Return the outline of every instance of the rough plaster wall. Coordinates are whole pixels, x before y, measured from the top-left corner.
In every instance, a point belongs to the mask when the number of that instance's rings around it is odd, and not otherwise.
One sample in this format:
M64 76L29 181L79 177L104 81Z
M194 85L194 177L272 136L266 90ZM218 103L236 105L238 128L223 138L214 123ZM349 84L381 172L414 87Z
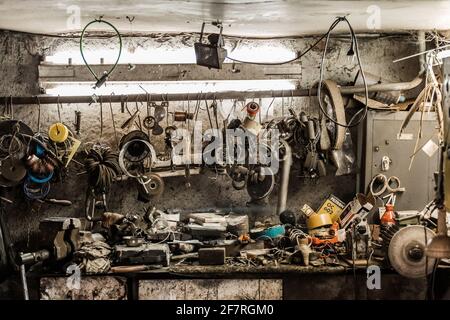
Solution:
M39 93L37 82L37 65L41 55L49 53L58 48L74 48L77 44L77 40L64 41L58 38L48 38L3 32L0 36L1 47L0 58L1 63L0 95L34 95ZM64 184L53 184L50 197L62 199L66 198L74 202L72 207L60 207L43 204L39 210L31 210L27 203L22 200L20 189L12 190L9 197L16 200L15 206L10 206L7 215L7 222L12 232L13 241L18 241L20 246L29 245L33 247L39 220L48 216L69 216L82 217L86 184L86 176L77 176L76 172L82 170L75 163L69 167L69 175ZM214 173L191 177L191 188L187 188L184 183L184 178L166 178L166 191L156 204L159 208L195 208L214 207L231 208L236 211L247 212L246 203L249 199L245 191L237 191L232 188L230 181L223 178L215 179ZM365 38L360 40L360 49L363 62L367 72L371 72L393 81L410 81L417 73L417 61L413 59L402 63L392 64L393 59L415 53L417 46L410 37ZM313 182L291 175L288 208L298 211L305 202L316 208L328 194L333 193L345 201L349 200L353 197L355 188L355 176L334 177L331 172L329 176ZM357 71L356 62L346 56L349 46L349 39L331 41L325 76L343 84L353 80ZM85 142L98 140L99 132L99 107L94 105L63 105L61 112L62 121L71 126L74 120L74 110L78 108L83 114L81 139ZM109 210L124 213L140 211L146 206L136 200L137 194L132 181L116 184L109 196ZM169 50L192 45L194 39L186 35L175 37L158 35L148 38L126 38L124 48L157 45L164 46ZM317 81L321 54L321 45L301 59L302 73L300 80L301 87L309 87ZM277 197L276 191L271 195L268 206L253 207L250 216L251 222L268 218L277 223L278 219L274 214ZM37 116L37 105L18 106L14 109L15 117L24 121L36 130ZM42 106L42 129L58 120L56 105ZM105 140L114 143L112 126L110 120L109 106L106 102L103 106L105 119L104 136ZM316 113L317 109L307 97L294 100L295 109ZM279 40L296 50L304 50L313 40ZM117 127L128 117L120 112L120 105L113 104L113 108ZM265 41L242 40L239 45L250 45L256 47ZM277 99L273 107L277 116L281 113L281 99ZM108 40L92 40L94 45L101 46L107 44ZM182 109L184 103L171 103L171 108ZM230 39L226 41L234 46ZM262 101L266 105L271 101ZM204 113L201 118L207 119ZM285 105L291 102L285 101Z

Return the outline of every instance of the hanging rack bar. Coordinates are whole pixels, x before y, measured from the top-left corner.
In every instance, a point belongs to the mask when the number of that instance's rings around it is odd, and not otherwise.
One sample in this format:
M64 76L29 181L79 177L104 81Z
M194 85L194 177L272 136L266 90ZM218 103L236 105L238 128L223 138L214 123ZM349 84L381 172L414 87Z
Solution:
M188 97L192 100L197 96L203 100L224 99L243 99L266 98L280 97L284 96L305 97L310 95L314 95L318 92L314 89L312 90L306 89L298 89L294 90L277 90L255 91L246 92L238 91L211 92L207 93L194 93L158 94L152 93L149 98L144 94L116 95L88 96L61 96L57 96L39 95L40 104L56 104L57 102L65 104L87 103L87 104L99 102L101 100L115 103L119 103L126 100L129 102L140 102L155 101L185 101ZM12 97L12 105L23 105L36 104L36 96L22 96L20 97ZM0 104L11 101L11 97L0 97Z
M317 90L314 88L310 89L280 90L244 91L230 91L202 93L200 97L200 93L194 93L158 94L152 93L149 101L146 94L114 95L94 96L54 96L42 95L38 96L41 104L51 104L62 103L66 104L77 103L88 103L86 104L96 103L102 99L113 103L117 103L125 101L132 102L165 101L186 101L190 97L195 99L196 94L201 100L216 100L237 99L241 100L246 99L269 98L289 96L294 97L305 97L317 95ZM410 90L418 86L422 81L420 73L416 78L409 82L375 84L367 86L368 92L387 91L405 91ZM8 96L6 97L0 97L0 104L27 105L37 103L37 96L30 96L14 97ZM365 90L363 86L341 86L340 91L342 95L351 95L357 93L364 93Z

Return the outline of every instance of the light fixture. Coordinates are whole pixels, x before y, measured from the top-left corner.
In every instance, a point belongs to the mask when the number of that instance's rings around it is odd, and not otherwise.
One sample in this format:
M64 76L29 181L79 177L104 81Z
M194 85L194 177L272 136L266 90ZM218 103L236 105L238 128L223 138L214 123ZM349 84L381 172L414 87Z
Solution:
M234 91L243 91L250 92L261 91L294 90L298 85L298 80L294 79L268 79L266 80L220 80L198 81L154 81L128 82L110 81L105 85L95 90L96 95L109 95L113 93L117 95L134 95L145 94L145 91L155 94L176 94L200 92L204 93ZM46 95L59 96L91 96L93 92L90 82L41 82L43 89L44 87Z
M196 58L196 63L201 66L205 66L209 68L221 69L224 61L227 55L227 51L224 47L223 49L224 43L222 36L222 32L223 28L221 22L214 22L211 24L219 28L219 34L210 34L208 37L209 44L202 42L203 38L204 28L206 23L203 21L199 42L195 43L194 46Z

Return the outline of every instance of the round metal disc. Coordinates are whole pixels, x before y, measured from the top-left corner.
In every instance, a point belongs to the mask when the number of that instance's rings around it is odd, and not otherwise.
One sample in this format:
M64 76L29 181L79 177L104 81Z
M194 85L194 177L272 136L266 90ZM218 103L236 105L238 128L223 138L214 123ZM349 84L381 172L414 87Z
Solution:
M157 196L162 194L164 190L164 182L162 178L158 175L154 173L150 173L152 174L148 174L148 179L149 177L150 181L146 186L147 189L149 193L149 195L153 196Z
M155 118L151 116L148 116L144 118L143 123L144 129L145 127L148 131L149 130L153 129L156 123L156 122Z
M429 258L427 259L425 255L425 249L431 240L436 235L433 231L425 227L416 225L411 225L401 229L392 237L388 251L389 260L393 268L401 275L408 278L419 278L424 277L432 272L435 263L435 259Z
M259 200L264 198L268 196L273 190L275 182L275 178L270 168L265 167L266 174L262 176L257 172L253 175L248 175L247 186L247 191L250 197L254 200Z
M1 175L6 179L13 182L19 182L25 177L26 173L26 169L23 164L20 160L13 160L10 158L8 158L1 163Z

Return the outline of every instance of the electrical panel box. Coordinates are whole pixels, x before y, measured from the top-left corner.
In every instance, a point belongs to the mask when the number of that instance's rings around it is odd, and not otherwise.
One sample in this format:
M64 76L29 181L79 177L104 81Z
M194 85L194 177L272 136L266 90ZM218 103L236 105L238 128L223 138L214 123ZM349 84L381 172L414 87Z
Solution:
M401 135L399 133L401 125L408 113L404 111L394 112L381 112L369 111L364 125L360 126L358 136L358 161L361 169L357 179L357 192L368 193L370 181L378 174L383 174L388 178L392 176L398 177L401 184L406 190L401 193L396 193L395 210L421 210L435 198L435 186L434 175L438 170L439 149L438 144L436 115L432 112L423 114L422 125L422 135L417 144L418 130L421 124L421 112L416 112L411 119L407 127ZM416 143L418 149L413 157ZM412 155L414 160L410 168ZM382 195L388 195L388 190Z

